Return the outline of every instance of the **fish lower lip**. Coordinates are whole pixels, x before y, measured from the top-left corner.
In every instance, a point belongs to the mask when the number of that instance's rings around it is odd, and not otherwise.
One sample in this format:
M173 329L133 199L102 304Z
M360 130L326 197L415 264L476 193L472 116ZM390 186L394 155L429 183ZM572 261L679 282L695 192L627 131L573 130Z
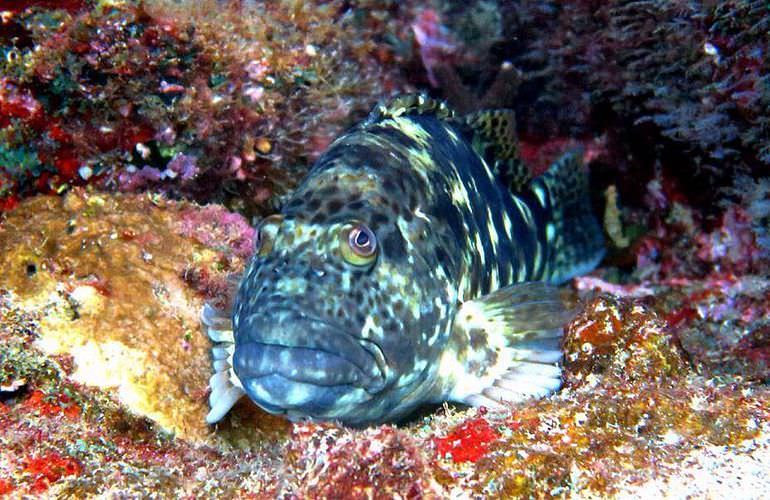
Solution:
M388 370L387 361L381 348L376 342L347 333L348 337L358 344L365 353L372 358L377 368L376 373L370 373L370 375L381 380L380 386L373 390L366 389L370 392L376 392L382 389L387 378ZM331 328L342 330L339 326L319 318L312 318L312 321L324 324ZM359 366L362 370L367 371L364 368Z
M267 412L274 415L283 415L287 413L287 409L264 401L260 401L259 404L260 407Z
M270 413L287 415L291 419L310 417L326 418L340 411L338 405L341 399L352 394L357 398L363 397L364 391L351 385L340 385L325 387L320 387L312 383L293 380L278 374L268 374L245 381L245 387L249 395L255 403Z
M366 373L352 361L338 354L314 348L298 347L253 342L243 345L239 345L234 356L234 365L236 373L241 380L253 379L275 374L289 380L320 386L332 386L349 385L367 390L367 392L375 392L381 389L384 384L381 377L374 377Z

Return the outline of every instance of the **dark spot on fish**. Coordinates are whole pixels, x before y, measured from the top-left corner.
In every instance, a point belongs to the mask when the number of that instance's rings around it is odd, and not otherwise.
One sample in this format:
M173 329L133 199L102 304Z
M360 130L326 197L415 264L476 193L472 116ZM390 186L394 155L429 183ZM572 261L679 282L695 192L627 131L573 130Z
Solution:
M302 204L304 201L303 199L298 197L290 201L286 206L287 209L290 209L295 208Z
M314 197L309 200L306 205L307 209L311 211L315 211L320 207L321 203L321 199L319 198Z
M383 225L388 222L389 218L385 215L380 213L375 213L371 218L372 225L376 226L380 226Z
M337 212L339 212L343 205L342 201L337 199L336 199L329 201L326 206L329 213L333 214Z
M486 356L487 361L486 366L490 366L494 365L497 361L499 356L499 354L497 350L491 351L493 350L488 350L487 353L487 358Z
M315 196L316 196L320 199L326 199L328 198L336 192L337 192L337 188L333 186L326 186L315 192Z
M397 182L399 189L403 192L408 192L406 181L407 180L402 177L397 178Z
M28 277L30 277L34 276L37 272L37 266L33 263L28 263L26 266L26 273Z
M399 232L390 232L382 241L382 247L384 254L388 256L388 257L397 261L403 260L406 256L406 247L403 238Z
M500 267L499 274L499 279L501 283L507 283L510 281L511 277L510 270L511 272L511 267L508 265L503 264L505 265L498 266Z
M487 345L488 337L484 329L478 328L474 328L469 331L469 335L470 347L475 350L481 349Z
M448 265L450 261L450 257L447 253L444 248L440 246L436 246L434 252L435 252L436 260L440 263Z

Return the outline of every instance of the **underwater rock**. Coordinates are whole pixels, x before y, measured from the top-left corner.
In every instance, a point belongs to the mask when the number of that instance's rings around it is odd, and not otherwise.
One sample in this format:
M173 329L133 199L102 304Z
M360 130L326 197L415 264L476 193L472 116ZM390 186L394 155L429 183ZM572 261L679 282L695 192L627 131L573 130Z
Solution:
M71 356L72 382L110 390L130 411L149 417L165 430L195 441L204 441L210 432L205 423L209 341L199 333L198 313L205 297L189 285L190 274L207 275L208 283L199 285L203 291L222 290L226 273L239 269L245 256L243 248L250 245L252 230L239 217L211 208L167 201L160 197L89 194L77 189L64 197L38 197L24 200L17 209L7 215L0 226L0 266L5 270L0 279L0 287L10 293L10 303L37 316L37 335L31 345L51 356Z
M348 430L334 425L296 424L292 432L292 440L288 448L290 467L285 477L295 483L293 494L306 498L395 498L436 498L445 497L447 493L436 480L434 458L410 432L385 425L361 431Z
M566 331L563 343L564 355L564 382L567 387L578 388L592 378L602 377L618 383L641 382L657 382L687 373L687 364L684 354L664 322L645 306L609 296L602 296L592 300L570 324Z
M442 467L458 482L475 493L505 497L519 496L608 495L637 490L636 486L686 472L680 461L697 462L698 449L721 447L734 462L750 456L768 465L768 436L770 417L766 400L770 392L767 386L745 384L739 379L719 381L694 374L666 323L647 307L629 300L600 296L587 302L565 331L565 388L548 399L513 407L510 412L490 412L453 423L436 444L442 452ZM710 473L727 478L732 472L727 459L721 466L709 461ZM725 493L715 481L702 490L710 494ZM447 437L456 449L445 457ZM758 468L744 467L758 477ZM468 455L473 452L472 467L468 467Z

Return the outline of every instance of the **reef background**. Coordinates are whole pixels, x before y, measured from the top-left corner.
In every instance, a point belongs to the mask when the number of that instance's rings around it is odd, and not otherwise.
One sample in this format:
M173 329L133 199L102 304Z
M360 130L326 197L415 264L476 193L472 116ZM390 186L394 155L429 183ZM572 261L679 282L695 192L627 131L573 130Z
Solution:
M759 498L770 486L770 276L770 6L761 1L719 2L638 1L294 2L21 0L0 3L0 394L0 496L119 494L272 496L437 497L471 495L548 497L653 492L674 496L740 493ZM198 328L198 311L205 300L222 300L252 252L250 218L271 213L335 136L365 115L375 102L397 92L424 90L462 111L493 107L515 108L522 159L537 173L565 150L581 147L611 248L599 270L572 282L563 293L579 312L565 330L565 387L554 396L497 413L445 406L403 425L354 430L331 424L289 424L242 402L218 428L205 426L209 343Z

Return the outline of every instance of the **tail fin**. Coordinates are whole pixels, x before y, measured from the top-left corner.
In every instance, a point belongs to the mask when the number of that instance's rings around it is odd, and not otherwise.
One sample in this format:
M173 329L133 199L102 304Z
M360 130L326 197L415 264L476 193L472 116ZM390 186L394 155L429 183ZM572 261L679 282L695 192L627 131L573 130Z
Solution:
M214 372L209 383L211 390L209 399L210 411L206 418L206 423L213 424L222 419L225 415L245 393L239 380L232 369L232 359L234 351L234 339L231 321L224 311L218 310L209 304L205 304L201 312L201 321L214 345L212 353Z
M588 180L582 164L580 151L573 151L565 154L554 163L545 174L533 180L530 185L532 191L540 203L552 216L546 227L546 237L549 256L545 279L552 284L559 284L575 276L588 272L598 265L605 253L604 240L602 229L592 210L588 190Z

